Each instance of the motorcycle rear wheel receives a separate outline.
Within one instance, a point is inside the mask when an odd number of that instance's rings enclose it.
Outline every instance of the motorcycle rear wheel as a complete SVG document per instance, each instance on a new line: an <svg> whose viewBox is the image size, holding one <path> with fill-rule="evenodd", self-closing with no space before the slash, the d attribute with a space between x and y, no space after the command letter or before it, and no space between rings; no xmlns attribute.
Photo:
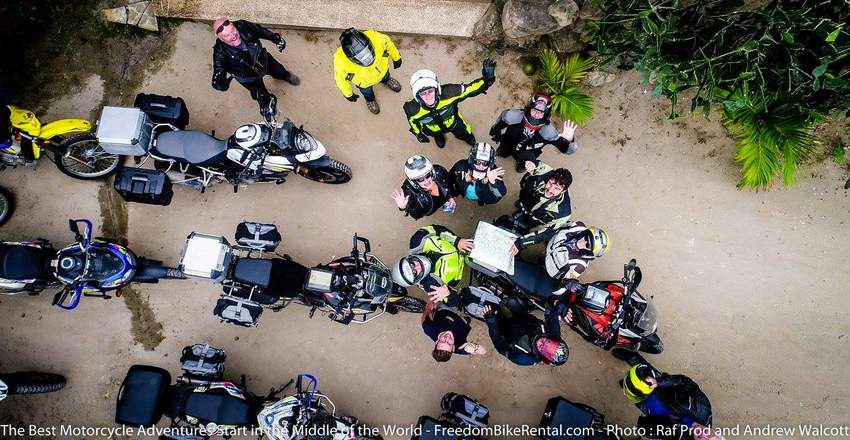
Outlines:
<svg viewBox="0 0 850 440"><path fill-rule="evenodd" d="M61 152L57 152L55 162L60 171L69 176L77 179L86 180L104 179L115 173L123 161L123 156L107 153L99 143L95 133L83 133L68 138L59 145Z"/></svg>
<svg viewBox="0 0 850 440"><path fill-rule="evenodd" d="M64 387L66 383L66 379L62 376L57 374L36 372L28 371L30 372L20 372L1 375L0 376L9 387L9 394L34 394L58 391Z"/></svg>
<svg viewBox="0 0 850 440"><path fill-rule="evenodd" d="M330 159L330 163L324 166L312 167L300 166L296 169L297 173L307 178L321 183L334 184L342 184L350 181L353 175L351 169L345 164L334 159Z"/></svg>
<svg viewBox="0 0 850 440"><path fill-rule="evenodd" d="M14 206L13 201L9 193L5 189L0 188L0 227L10 218L12 213L14 210Z"/></svg>
<svg viewBox="0 0 850 440"><path fill-rule="evenodd" d="M426 302L420 299L406 296L398 298L398 300L391 302L392 306L396 307L398 310L411 313L421 313L425 310Z"/></svg>

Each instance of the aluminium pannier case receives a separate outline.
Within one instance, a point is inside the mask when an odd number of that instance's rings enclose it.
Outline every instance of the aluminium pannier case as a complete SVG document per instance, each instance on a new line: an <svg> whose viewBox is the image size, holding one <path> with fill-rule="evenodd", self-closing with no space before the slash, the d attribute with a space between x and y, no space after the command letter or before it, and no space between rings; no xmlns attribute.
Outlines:
<svg viewBox="0 0 850 440"><path fill-rule="evenodd" d="M559 432L563 434L539 435L542 440L593 440L616 439L616 436L608 436L603 433L604 416L590 406L572 402L562 397L555 397L548 401L540 423L540 427L549 428L554 432ZM575 435L565 435L569 433Z"/></svg>
<svg viewBox="0 0 850 440"><path fill-rule="evenodd" d="M213 313L223 322L246 327L256 327L263 310L262 306L255 302L236 298L231 296L222 296L217 302Z"/></svg>
<svg viewBox="0 0 850 440"><path fill-rule="evenodd" d="M137 427L154 425L160 421L164 411L164 397L171 381L170 374L165 370L157 367L142 365L133 365L128 371L118 393L116 409L115 422L124 425Z"/></svg>
<svg viewBox="0 0 850 440"><path fill-rule="evenodd" d="M182 98L152 94L147 94L141 93L136 96L133 106L144 112L155 123L171 124L182 130L189 124L189 114L185 102Z"/></svg>
<svg viewBox="0 0 850 440"><path fill-rule="evenodd" d="M153 124L145 113L136 108L105 106L102 111L98 124L96 134L99 143L106 152L119 155L141 156L147 153L151 143Z"/></svg>
<svg viewBox="0 0 850 440"><path fill-rule="evenodd" d="M282 240L282 238L275 224L266 224L244 221L237 226L235 236L236 240L239 245L269 252L273 252Z"/></svg>
<svg viewBox="0 0 850 440"><path fill-rule="evenodd" d="M173 188L172 183L166 174L162 171L137 168L120 168L115 178L114 185L115 189L125 201L156 205L166 206L170 204L173 196Z"/></svg>
<svg viewBox="0 0 850 440"><path fill-rule="evenodd" d="M188 235L182 254L178 268L187 275L209 279L214 281L221 282L225 279L232 260L232 250L225 237L193 232Z"/></svg>
<svg viewBox="0 0 850 440"><path fill-rule="evenodd" d="M212 378L220 378L223 374L226 357L224 350L219 349L205 342L185 347L182 352L180 360L182 370L191 375L196 376Z"/></svg>

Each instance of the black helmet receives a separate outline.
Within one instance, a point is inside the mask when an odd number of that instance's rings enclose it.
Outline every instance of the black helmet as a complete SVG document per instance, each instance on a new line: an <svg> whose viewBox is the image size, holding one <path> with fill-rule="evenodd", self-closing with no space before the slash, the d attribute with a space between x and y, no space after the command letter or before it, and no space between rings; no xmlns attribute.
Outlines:
<svg viewBox="0 0 850 440"><path fill-rule="evenodd" d="M535 93L532 97L528 105L526 106L524 114L526 123L534 127L539 127L549 122L552 108L552 97L544 93ZM542 118L533 118L531 115L531 110L537 110L543 112Z"/></svg>
<svg viewBox="0 0 850 440"><path fill-rule="evenodd" d="M340 39L341 48L348 59L357 64L363 66L369 66L373 64L375 60L375 51L368 37L362 32L353 28L348 28L340 34Z"/></svg>

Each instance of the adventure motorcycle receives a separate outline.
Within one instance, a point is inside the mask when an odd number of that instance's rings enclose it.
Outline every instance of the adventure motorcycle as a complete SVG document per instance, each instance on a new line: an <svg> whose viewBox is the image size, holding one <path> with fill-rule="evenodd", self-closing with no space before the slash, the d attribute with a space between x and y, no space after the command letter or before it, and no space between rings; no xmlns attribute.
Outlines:
<svg viewBox="0 0 850 440"><path fill-rule="evenodd" d="M312 180L336 185L347 182L353 177L350 168L345 164L327 156L326 147L308 132L288 119L280 123L269 117L265 122L243 125L233 135L223 140L199 131L183 129L183 124L175 118L169 119L152 110L133 108L106 107L100 119L98 132L109 133L108 142L102 142L107 151L135 156L140 166L149 158L153 159L155 168L166 173L172 183L188 186L203 192L210 186L219 182L229 182L236 192L239 185L251 183L283 183L291 171ZM178 106L182 99L167 97L157 97L171 106Z"/></svg>
<svg viewBox="0 0 850 440"><path fill-rule="evenodd" d="M214 312L222 321L245 326L256 326L264 307L278 312L293 302L311 307L310 316L319 310L338 323L366 323L388 312L392 314L402 311L421 313L424 309L425 301L407 296L407 290L392 281L390 269L372 253L369 241L354 234L351 255L335 259L329 263L310 268L293 261L287 254L265 259L265 254L274 252L282 239L275 225L244 222L237 227L236 236L237 246L231 246L224 237L207 235L195 232L189 235L181 259L180 270L186 274L210 279L223 284L223 294L218 301Z"/></svg>
<svg viewBox="0 0 850 440"><path fill-rule="evenodd" d="M10 218L13 211L14 207L13 201L11 195L4 189L0 187L0 227Z"/></svg>
<svg viewBox="0 0 850 440"><path fill-rule="evenodd" d="M115 421L130 426L153 426L165 415L172 420L169 433L159 438L173 440L206 439L215 434L227 438L240 432L240 428L260 428L267 437L274 440L301 440L305 439L350 440L381 439L372 429L366 428L353 417L336 415L335 406L332 400L318 390L316 377L303 373L279 389L273 389L267 396L258 396L246 390L244 374L239 384L222 380L226 353L207 344L198 344L184 348L181 360L182 375L171 385L170 375L165 369L137 364L131 367L118 393ZM294 381L295 394L278 398Z"/></svg>
<svg viewBox="0 0 850 440"><path fill-rule="evenodd" d="M10 395L23 394L34 394L52 392L62 389L66 383L66 379L62 376L57 374L28 371L22 372L0 374L0 402Z"/></svg>
<svg viewBox="0 0 850 440"><path fill-rule="evenodd" d="M588 341L607 350L616 348L657 354L663 352L663 344L657 334L657 311L653 304L636 290L643 276L634 258L624 265L624 275L621 281L599 281L583 284L574 292L567 291L559 282L549 276L544 268L516 258L514 264L514 274L510 275L492 267L471 260L472 277L480 287L471 287L463 293L466 311L474 316L480 315L481 305L486 302L507 304L512 307L530 310L536 308L545 311L545 302L553 295L569 295L573 317L570 327Z"/></svg>
<svg viewBox="0 0 850 440"><path fill-rule="evenodd" d="M127 247L113 240L100 238L92 239L92 222L84 220L69 220L70 229L75 235L75 242L57 252L48 241L42 240L27 242L0 242L0 294L13 295L25 292L34 295L51 286L65 286L54 296L53 304L65 310L71 310L77 307L82 296L100 297L106 299L111 298L106 292L118 290L132 282L157 283L159 279L186 279L185 275L175 269L162 266L162 262L138 257Z"/></svg>
<svg viewBox="0 0 850 440"><path fill-rule="evenodd" d="M106 151L92 131L92 123L82 119L64 119L51 122L43 125L31 111L12 106L7 106L11 113L10 118L12 128L11 139L5 140L6 133L0 133L0 169L10 166L14 167L33 164L41 157L42 150L53 152L53 160L60 171L69 176L84 180L103 179L114 173L122 163L123 157Z"/></svg>

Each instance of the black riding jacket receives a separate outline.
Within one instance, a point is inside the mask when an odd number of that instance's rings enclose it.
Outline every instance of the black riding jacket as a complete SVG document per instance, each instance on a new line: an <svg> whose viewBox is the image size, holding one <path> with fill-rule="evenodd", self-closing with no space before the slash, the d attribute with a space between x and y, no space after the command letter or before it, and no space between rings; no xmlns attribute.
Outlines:
<svg viewBox="0 0 850 440"><path fill-rule="evenodd" d="M553 125L549 123L536 127L525 125L525 112L521 109L508 109L503 111L499 118L491 128L489 134L500 143L498 148L513 152L530 151L537 153L550 143L563 153L568 153L573 146L572 151L577 147L575 140L571 141L564 139Z"/></svg>
<svg viewBox="0 0 850 440"><path fill-rule="evenodd" d="M471 170L468 160L462 159L457 162L452 168L450 172L455 194L461 196L466 197L466 193L467 189L470 185L474 185L478 201L482 204L495 204L505 196L507 192L506 186L503 180L498 180L493 184L481 181L470 182L466 180L466 176Z"/></svg>
<svg viewBox="0 0 850 440"><path fill-rule="evenodd" d="M401 188L405 195L409 196L408 203L405 209L400 209L407 215L417 220L421 218L432 214L442 207L447 200L455 195L449 180L449 173L444 167L435 164L433 167L434 173L434 181L437 185L439 189L439 196L432 196L430 192L422 190L417 184L406 179Z"/></svg>
<svg viewBox="0 0 850 440"><path fill-rule="evenodd" d="M541 162L531 173L526 173L520 180L521 191L517 205L521 212L525 214L530 229L538 228L517 239L516 246L522 249L537 243L548 241L558 230L567 224L571 215L571 202L568 188L558 197L550 199L544 198L545 186L554 171L551 167Z"/></svg>
<svg viewBox="0 0 850 440"><path fill-rule="evenodd" d="M213 68L212 85L215 89L223 91L228 89L227 73L242 78L261 77L266 74L269 54L262 46L259 39L266 39L277 44L282 40L281 36L262 26L243 20L239 20L231 22L240 33L242 42L247 46L251 46L251 50L246 51L238 47L233 47L217 39L213 49ZM252 59L251 53L257 53L256 58Z"/></svg>
<svg viewBox="0 0 850 440"><path fill-rule="evenodd" d="M561 329L557 314L552 309L547 311L544 322L529 313L520 313L510 318L500 315L493 316L486 319L489 335L496 350L517 365L526 366L535 365L542 362L536 349L534 343L538 336L545 335L552 338L561 339Z"/></svg>

